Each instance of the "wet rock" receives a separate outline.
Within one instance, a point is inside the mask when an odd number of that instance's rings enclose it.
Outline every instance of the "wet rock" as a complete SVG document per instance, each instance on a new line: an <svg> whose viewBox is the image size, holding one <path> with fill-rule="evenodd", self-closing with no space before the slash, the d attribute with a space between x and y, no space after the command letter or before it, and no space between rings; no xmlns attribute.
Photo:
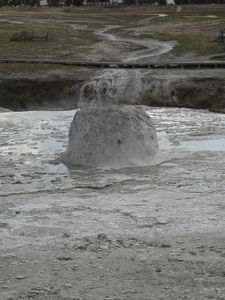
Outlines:
<svg viewBox="0 0 225 300"><path fill-rule="evenodd" d="M72 284L68 283L66 283L62 286L65 288L72 288Z"/></svg>
<svg viewBox="0 0 225 300"><path fill-rule="evenodd" d="M65 233L61 236L64 238L69 238L70 236L70 234L66 233Z"/></svg>
<svg viewBox="0 0 225 300"><path fill-rule="evenodd" d="M170 248L172 246L166 243L162 243L161 246L163 248Z"/></svg>
<svg viewBox="0 0 225 300"><path fill-rule="evenodd" d="M91 245L88 249L91 251L96 252L100 251L99 250L99 246L95 245Z"/></svg>
<svg viewBox="0 0 225 300"><path fill-rule="evenodd" d="M107 246L101 246L100 249L105 250L109 250L109 247Z"/></svg>
<svg viewBox="0 0 225 300"><path fill-rule="evenodd" d="M162 272L161 267L157 267L155 270L155 272L160 273L158 272Z"/></svg>
<svg viewBox="0 0 225 300"><path fill-rule="evenodd" d="M18 275L20 276L16 276L16 279L20 280L28 278L26 276Z"/></svg>
<svg viewBox="0 0 225 300"><path fill-rule="evenodd" d="M90 167L116 168L136 166L142 166L156 164L162 161L162 156L159 150L154 123L146 113L143 106L116 106L112 107L88 108L77 111L75 116L71 124L69 134L69 143L67 149L59 159L62 163Z"/></svg>
<svg viewBox="0 0 225 300"><path fill-rule="evenodd" d="M99 235L98 233L97 239L106 239L107 238L106 234L102 233L100 233Z"/></svg>
<svg viewBox="0 0 225 300"><path fill-rule="evenodd" d="M11 110L7 109L0 107L0 113L11 112L9 111Z"/></svg>
<svg viewBox="0 0 225 300"><path fill-rule="evenodd" d="M61 261L67 261L73 259L69 256L57 256L57 259Z"/></svg>
<svg viewBox="0 0 225 300"><path fill-rule="evenodd" d="M5 289L8 289L8 286L5 285L1 288Z"/></svg>
<svg viewBox="0 0 225 300"><path fill-rule="evenodd" d="M80 250L84 251L88 248L89 244L88 242L80 241L79 241L75 243L74 248Z"/></svg>
<svg viewBox="0 0 225 300"><path fill-rule="evenodd" d="M9 224L8 223L0 222L0 228L6 229L4 228L10 228Z"/></svg>

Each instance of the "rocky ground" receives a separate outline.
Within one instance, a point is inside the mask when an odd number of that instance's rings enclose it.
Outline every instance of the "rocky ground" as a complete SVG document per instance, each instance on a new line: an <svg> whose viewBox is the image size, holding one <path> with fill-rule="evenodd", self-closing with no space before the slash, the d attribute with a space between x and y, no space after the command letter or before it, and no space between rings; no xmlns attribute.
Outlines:
<svg viewBox="0 0 225 300"><path fill-rule="evenodd" d="M117 170L67 168L63 165L53 163L66 149L69 129L75 111L51 111L7 112L1 109L0 122L0 296L0 300L26 300L30 299L43 300L98 300L109 299L113 300L186 299L225 299L225 288L224 177L224 153L225 115L202 110L196 110L172 108L151 108L147 110L156 125L159 147L166 158L161 164L149 167L133 168L125 168ZM90 78L87 83L103 80L105 72L101 72ZM210 70L210 78L219 74L222 70ZM160 70L155 76L166 77ZM187 76L176 73L169 80L175 76ZM203 76L200 70L199 76Z"/></svg>
<svg viewBox="0 0 225 300"><path fill-rule="evenodd" d="M38 299L66 299L97 299L225 299L225 293L224 196L224 114L219 114L185 109L153 108L148 112L156 124L159 147L167 159L158 166L112 170L88 169L68 169L62 165L55 165L50 162L59 156L67 145L68 129L75 111L59 112L41 112L1 113L1 152L0 229L1 233L0 290L1 300Z"/></svg>

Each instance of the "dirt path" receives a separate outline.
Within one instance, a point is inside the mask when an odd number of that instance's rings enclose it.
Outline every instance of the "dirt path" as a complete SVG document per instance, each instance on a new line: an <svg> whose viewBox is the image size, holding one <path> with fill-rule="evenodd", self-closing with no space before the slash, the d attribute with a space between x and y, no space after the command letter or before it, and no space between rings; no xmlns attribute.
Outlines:
<svg viewBox="0 0 225 300"><path fill-rule="evenodd" d="M106 41L100 44L104 44L103 49L104 47L104 52L109 50L111 48L110 44L113 42L119 44L121 48L122 46L120 45L133 44L138 46L142 45L145 49L144 50L134 51L130 53L124 52L124 54L120 52L118 52L118 61L122 60L122 62L143 62L143 59L149 59L153 58L155 62L156 57L161 57L163 53L164 54L170 52L175 44L174 42L162 42L149 39L150 40L145 40L138 38L121 38L111 33L108 33L109 30L115 27L115 26L106 26L105 28L96 31L96 34L100 36ZM107 41L109 41L109 44L107 44Z"/></svg>

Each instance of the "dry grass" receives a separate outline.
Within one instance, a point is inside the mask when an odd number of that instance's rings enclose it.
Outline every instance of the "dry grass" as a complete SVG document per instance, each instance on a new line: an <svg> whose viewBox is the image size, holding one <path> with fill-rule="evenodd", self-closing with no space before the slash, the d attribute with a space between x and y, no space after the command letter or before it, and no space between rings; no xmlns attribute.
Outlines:
<svg viewBox="0 0 225 300"><path fill-rule="evenodd" d="M74 60L83 60L90 59L93 53L103 61L119 59L108 53L104 53L104 49L99 49L96 45L100 40L99 36L95 35L94 30L101 28L105 25L119 26L111 31L121 36L131 37L136 36L146 39L152 38L164 41L177 40L178 44L174 49L177 54L184 52L194 52L198 55L217 54L224 51L223 47L219 46L215 43L210 43L213 38L217 36L217 29L218 25L225 22L225 5L218 6L185 6L180 13L176 13L176 6L164 7L114 7L108 8L104 7L56 8L49 8L45 9L35 8L27 8L23 10L16 9L0 9L0 46L1 58L20 58ZM9 42L10 37L15 33L19 33L26 30L35 32L35 36L43 36L49 33L49 39L30 42ZM123 46L118 45L117 49L126 52L130 52L143 49L143 46L137 45L130 43L124 43ZM167 13L166 17L152 17L154 13ZM209 17L213 14L217 15L215 18Z"/></svg>
<svg viewBox="0 0 225 300"><path fill-rule="evenodd" d="M79 60L82 56L82 52L80 47L88 48L98 41L98 40L92 31L84 30L79 31L69 28L62 26L57 26L37 24L29 25L24 24L15 26L14 24L2 23L0 31L0 37L1 45L0 43L1 58L30 58L37 59L35 58L52 59L62 59ZM47 40L30 41L26 42L22 41L18 42L8 42L14 33L20 32L28 30L35 32L35 36L45 36L48 31L49 37Z"/></svg>
<svg viewBox="0 0 225 300"><path fill-rule="evenodd" d="M173 51L177 54L181 54L184 52L193 52L196 56L209 55L223 53L225 50L225 46L212 43L212 40L216 38L219 32L219 27L221 24L225 24L225 14L221 14L217 17L213 18L209 16L202 16L173 14L165 17L155 17L149 20L141 30L139 28L139 24L130 23L130 26L127 26L126 29L118 28L111 30L112 33L124 36L125 37L140 37L143 39L154 39L167 42L172 41L178 41L176 48L175 46Z"/></svg>

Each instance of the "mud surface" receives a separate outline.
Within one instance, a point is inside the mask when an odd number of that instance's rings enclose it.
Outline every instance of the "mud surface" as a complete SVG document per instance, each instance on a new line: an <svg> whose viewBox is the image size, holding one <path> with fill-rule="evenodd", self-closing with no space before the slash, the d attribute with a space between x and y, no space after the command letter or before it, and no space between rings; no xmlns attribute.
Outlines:
<svg viewBox="0 0 225 300"><path fill-rule="evenodd" d="M75 111L59 112L25 112L17 113L9 112L1 113L0 206L0 231L1 235L0 248L0 300L37 299L166 299L225 299L225 280L224 187L225 115L185 109L151 108L148 112L156 124L159 146L169 160L157 166L114 170L86 169L68 169L63 165L55 165L50 162L61 154L67 145L68 130Z"/></svg>

